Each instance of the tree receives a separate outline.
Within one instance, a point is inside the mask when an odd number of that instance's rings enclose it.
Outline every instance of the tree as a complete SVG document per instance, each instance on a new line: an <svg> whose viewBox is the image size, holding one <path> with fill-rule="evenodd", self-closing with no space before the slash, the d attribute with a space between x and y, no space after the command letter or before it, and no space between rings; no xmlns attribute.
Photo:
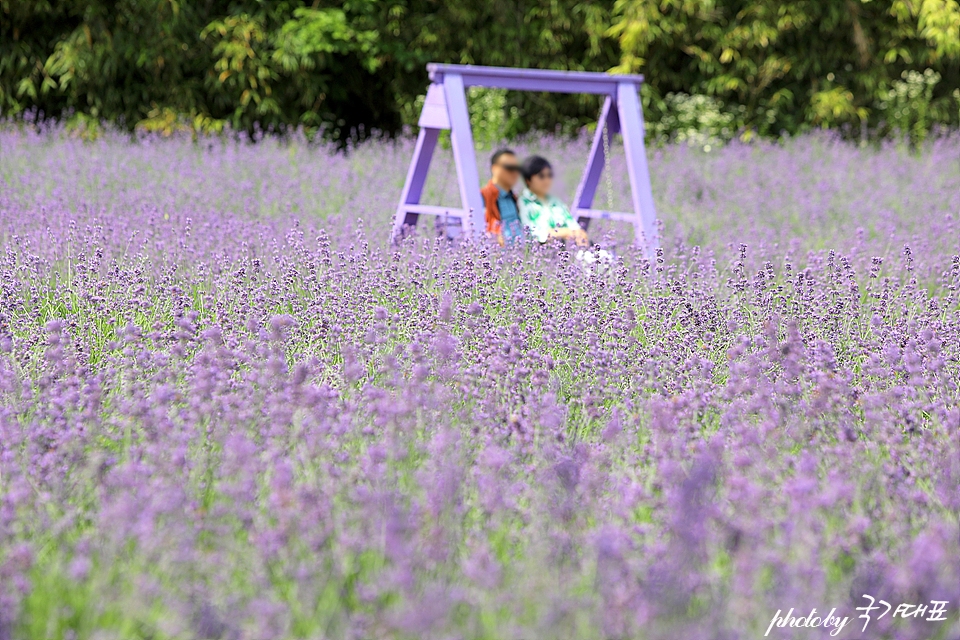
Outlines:
<svg viewBox="0 0 960 640"><path fill-rule="evenodd" d="M620 71L645 71L654 105L669 93L705 94L741 108L738 115L744 128L762 135L796 132L812 126L841 126L847 124L884 126L886 95L909 71L930 69L944 81L928 97L936 120L957 125L957 103L953 91L960 86L960 35L960 10L955 0L843 0L618 0L615 8L616 22L608 33L618 38L622 51Z"/></svg>
<svg viewBox="0 0 960 640"><path fill-rule="evenodd" d="M342 142L378 131L393 135L416 119L416 103L427 87L427 61L579 70L644 72L647 77L643 97L652 132L687 136L705 108L716 130L775 135L818 126L908 130L918 140L935 122L957 126L960 95L960 10L956 0L460 0L104 0L0 0L0 116L67 117L86 122L109 121L124 127L166 131L185 126L200 130L304 128ZM599 105L595 96L513 93L495 96L509 115L509 134L533 129L573 131L595 120Z"/></svg>

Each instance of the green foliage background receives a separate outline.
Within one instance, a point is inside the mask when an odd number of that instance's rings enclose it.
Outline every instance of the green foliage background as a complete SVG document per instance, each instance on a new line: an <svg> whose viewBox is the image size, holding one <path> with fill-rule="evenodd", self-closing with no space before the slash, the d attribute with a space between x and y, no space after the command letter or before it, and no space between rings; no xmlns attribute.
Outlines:
<svg viewBox="0 0 960 640"><path fill-rule="evenodd" d="M86 127L105 122L166 133L184 127L207 132L228 127L249 131L299 125L340 141L380 132L395 134L416 120L418 99L426 88L425 64L430 61L511 66L646 73L648 80L642 95L651 135L700 141L798 132L815 127L840 127L853 137L907 133L917 141L938 124L955 127L960 123L960 7L957 0L457 0L195 0L0 0L0 112L3 116L35 119L62 117ZM472 97L478 108L499 113L497 129L484 135L513 135L531 129L574 131L594 120L598 107L597 97L483 92Z"/></svg>

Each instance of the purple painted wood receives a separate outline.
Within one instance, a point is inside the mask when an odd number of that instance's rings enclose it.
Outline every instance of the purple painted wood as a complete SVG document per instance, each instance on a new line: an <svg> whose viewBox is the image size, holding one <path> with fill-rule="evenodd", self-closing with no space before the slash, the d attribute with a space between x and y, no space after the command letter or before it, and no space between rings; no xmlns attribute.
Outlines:
<svg viewBox="0 0 960 640"><path fill-rule="evenodd" d="M463 210L468 214L463 217L468 236L480 238L485 230L484 205L480 191L479 175L476 163L476 155L462 78L453 72L445 75L443 83L451 127L451 139L457 172Z"/></svg>
<svg viewBox="0 0 960 640"><path fill-rule="evenodd" d="M406 206L419 203L428 172L430 163L439 135L439 130L434 128L421 128L418 137L413 156L398 207L395 216L392 237L396 238L403 232L404 226L412 227L417 224L419 212L411 210Z"/></svg>
<svg viewBox="0 0 960 640"><path fill-rule="evenodd" d="M438 64L432 63L427 65L431 81L440 83L447 74L456 74L462 78L465 87L474 86L532 91L542 91L564 93L580 93L616 95L618 84L627 83L638 85L643 82L643 75L616 75L594 72L576 72L556 70L526 69L464 65Z"/></svg>
<svg viewBox="0 0 960 640"><path fill-rule="evenodd" d="M588 210L592 207L595 194L606 161L603 143L603 131L605 125L609 127L609 139L619 130L619 121L613 97L609 96L604 101L591 146L583 176L577 188L573 202L574 215L578 215L578 221L585 230L589 228L590 218L596 216L581 215L578 210Z"/></svg>
<svg viewBox="0 0 960 640"><path fill-rule="evenodd" d="M419 215L451 216L456 217L461 217L463 213L462 209L455 207L418 204L409 204L405 206L405 210Z"/></svg>
<svg viewBox="0 0 960 640"><path fill-rule="evenodd" d="M420 127L430 127L438 129L450 129L450 125L448 111L443 86L439 84L433 83L430 86L426 95L422 112L418 123Z"/></svg>
<svg viewBox="0 0 960 640"><path fill-rule="evenodd" d="M650 254L658 245L656 222L656 215L644 145L644 132L641 106L636 85L625 83L619 86L617 97L618 111L625 150L634 211L639 218L640 225L635 223L635 239L638 245L645 246Z"/></svg>

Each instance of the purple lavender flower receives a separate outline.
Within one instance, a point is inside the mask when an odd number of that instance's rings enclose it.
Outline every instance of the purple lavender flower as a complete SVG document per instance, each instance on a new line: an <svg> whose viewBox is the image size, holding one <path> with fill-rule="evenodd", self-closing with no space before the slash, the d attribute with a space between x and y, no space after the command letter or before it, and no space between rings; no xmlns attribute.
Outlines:
<svg viewBox="0 0 960 640"><path fill-rule="evenodd" d="M114 132L83 142L56 128L41 131L0 129L0 637L357 638L760 637L777 610L830 611L855 618L864 592L894 603L950 602L946 622L886 617L872 628L880 638L948 638L960 634L960 439L960 176L956 133L933 138L913 154L892 146L863 149L822 134L773 143L734 143L706 154L680 145L652 151L651 166L663 241L653 261L626 244L629 230L598 220L590 234L619 255L615 269L590 278L555 247L498 248L436 239L427 228L398 246L388 245L389 225L413 142L370 142L344 155L295 133L282 140L124 138ZM561 196L572 196L588 142L540 137L518 145L554 158ZM612 157L613 205L630 208L622 154ZM454 180L427 183L426 198L446 205L459 202ZM438 156L436 176L452 168Z"/></svg>

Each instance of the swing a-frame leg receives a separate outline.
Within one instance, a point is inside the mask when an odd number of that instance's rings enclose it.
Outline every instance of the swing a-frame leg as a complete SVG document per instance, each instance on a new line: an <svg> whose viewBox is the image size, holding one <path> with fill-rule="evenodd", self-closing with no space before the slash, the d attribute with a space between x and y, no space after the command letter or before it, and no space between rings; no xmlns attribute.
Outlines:
<svg viewBox="0 0 960 640"><path fill-rule="evenodd" d="M593 209L592 205L604 166L609 144L603 144L619 132L619 120L615 106L615 102L611 96L607 96L603 104L590 149L584 173L575 193L572 210L573 214L584 229L588 229L592 218L633 220L633 214Z"/></svg>
<svg viewBox="0 0 960 640"><path fill-rule="evenodd" d="M420 121L421 128L408 174L394 220L394 238L415 226L422 215L438 216L447 220L451 219L470 236L479 236L484 228L484 207L481 194L473 141L462 78L455 74L448 74L442 84L432 84L428 91ZM432 157L441 130L450 130L462 207L444 207L419 204Z"/></svg>
<svg viewBox="0 0 960 640"><path fill-rule="evenodd" d="M419 123L421 128L393 223L393 237L398 238L417 224L421 216L428 215L454 219L468 236L480 238L485 230L483 204L465 92L465 87L474 86L518 90L600 94L606 96L583 176L577 188L572 211L585 228L593 218L609 219L633 223L635 244L645 247L650 255L657 244L656 217L644 144L643 121L638 91L643 76L453 65L429 64L431 82ZM431 159L441 130L449 130L457 172L461 203L461 208L425 205L420 202ZM623 138L633 212L619 212L593 208L593 202L604 166L609 160L603 143L619 132Z"/></svg>
<svg viewBox="0 0 960 640"><path fill-rule="evenodd" d="M585 170L575 194L573 212L581 225L587 230L592 219L608 219L633 223L635 244L653 249L656 245L656 219L643 140L644 135L639 101L635 89L628 85L620 85L616 96L607 96L604 102L591 145ZM617 133L621 133L625 148L632 199L633 212L624 212L593 208L593 203L604 167L611 160L605 156L609 150L609 142Z"/></svg>

